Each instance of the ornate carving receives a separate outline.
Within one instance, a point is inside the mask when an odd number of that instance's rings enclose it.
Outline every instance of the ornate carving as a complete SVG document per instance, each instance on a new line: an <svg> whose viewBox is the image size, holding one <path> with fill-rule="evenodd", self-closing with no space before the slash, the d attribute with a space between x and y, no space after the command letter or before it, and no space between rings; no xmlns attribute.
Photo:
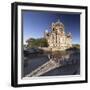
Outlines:
<svg viewBox="0 0 90 90"><path fill-rule="evenodd" d="M64 24L58 20L57 22L53 23L52 22L51 28L51 32L46 32L45 35L46 40L47 39L49 46L49 48L52 48L52 50L64 50L68 48L72 47L72 38L71 33L65 34L64 28Z"/></svg>

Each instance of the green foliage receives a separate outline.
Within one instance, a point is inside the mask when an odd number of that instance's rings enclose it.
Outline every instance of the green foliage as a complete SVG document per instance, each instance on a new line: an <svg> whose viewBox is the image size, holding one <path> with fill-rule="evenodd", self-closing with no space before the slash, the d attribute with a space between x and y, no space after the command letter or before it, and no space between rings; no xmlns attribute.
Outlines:
<svg viewBox="0 0 90 90"><path fill-rule="evenodd" d="M31 39L27 40L28 43L28 47L48 47L48 44L46 39L44 38L35 39L33 38L29 38Z"/></svg>
<svg viewBox="0 0 90 90"><path fill-rule="evenodd" d="M78 49L80 49L80 45L78 44L73 44L73 48L74 47Z"/></svg>

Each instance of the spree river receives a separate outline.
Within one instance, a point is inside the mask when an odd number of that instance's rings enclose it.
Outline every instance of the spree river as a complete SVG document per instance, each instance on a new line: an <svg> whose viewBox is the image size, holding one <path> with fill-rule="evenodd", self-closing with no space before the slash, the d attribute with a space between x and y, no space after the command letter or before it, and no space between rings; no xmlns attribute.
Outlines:
<svg viewBox="0 0 90 90"><path fill-rule="evenodd" d="M23 77L27 75L28 74L29 74L40 66L49 61L48 57L46 56L48 55L42 55L38 56L34 56L33 58L30 58L30 57L24 60L23 71ZM73 64L67 65L60 67L54 69L40 76L51 76L64 75L79 75L80 73L80 63L76 64Z"/></svg>

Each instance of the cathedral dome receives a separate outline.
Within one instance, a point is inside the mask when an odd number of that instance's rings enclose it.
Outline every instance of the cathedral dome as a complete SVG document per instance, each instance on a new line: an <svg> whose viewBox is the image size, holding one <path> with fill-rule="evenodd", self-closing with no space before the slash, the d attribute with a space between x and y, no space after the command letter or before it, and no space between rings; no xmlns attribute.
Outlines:
<svg viewBox="0 0 90 90"><path fill-rule="evenodd" d="M65 27L63 26L65 25L61 22L60 21L59 19L55 24L55 26Z"/></svg>
<svg viewBox="0 0 90 90"><path fill-rule="evenodd" d="M64 31L64 24L58 20L57 22L53 23L52 24L52 30L55 31Z"/></svg>

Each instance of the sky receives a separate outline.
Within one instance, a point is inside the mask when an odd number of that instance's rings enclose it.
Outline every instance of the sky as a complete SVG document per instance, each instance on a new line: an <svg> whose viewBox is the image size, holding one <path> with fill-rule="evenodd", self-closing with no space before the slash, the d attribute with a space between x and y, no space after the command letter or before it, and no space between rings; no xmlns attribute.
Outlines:
<svg viewBox="0 0 90 90"><path fill-rule="evenodd" d="M54 12L46 11L22 11L22 16L23 36L24 43L26 43L24 42L30 38L40 38L44 36L45 29L46 30L51 31L50 25L51 27L52 22L57 22L58 18L64 25L65 29L65 33L71 32L72 36L72 43L75 44L80 44L80 14L72 13L55 12Z"/></svg>

